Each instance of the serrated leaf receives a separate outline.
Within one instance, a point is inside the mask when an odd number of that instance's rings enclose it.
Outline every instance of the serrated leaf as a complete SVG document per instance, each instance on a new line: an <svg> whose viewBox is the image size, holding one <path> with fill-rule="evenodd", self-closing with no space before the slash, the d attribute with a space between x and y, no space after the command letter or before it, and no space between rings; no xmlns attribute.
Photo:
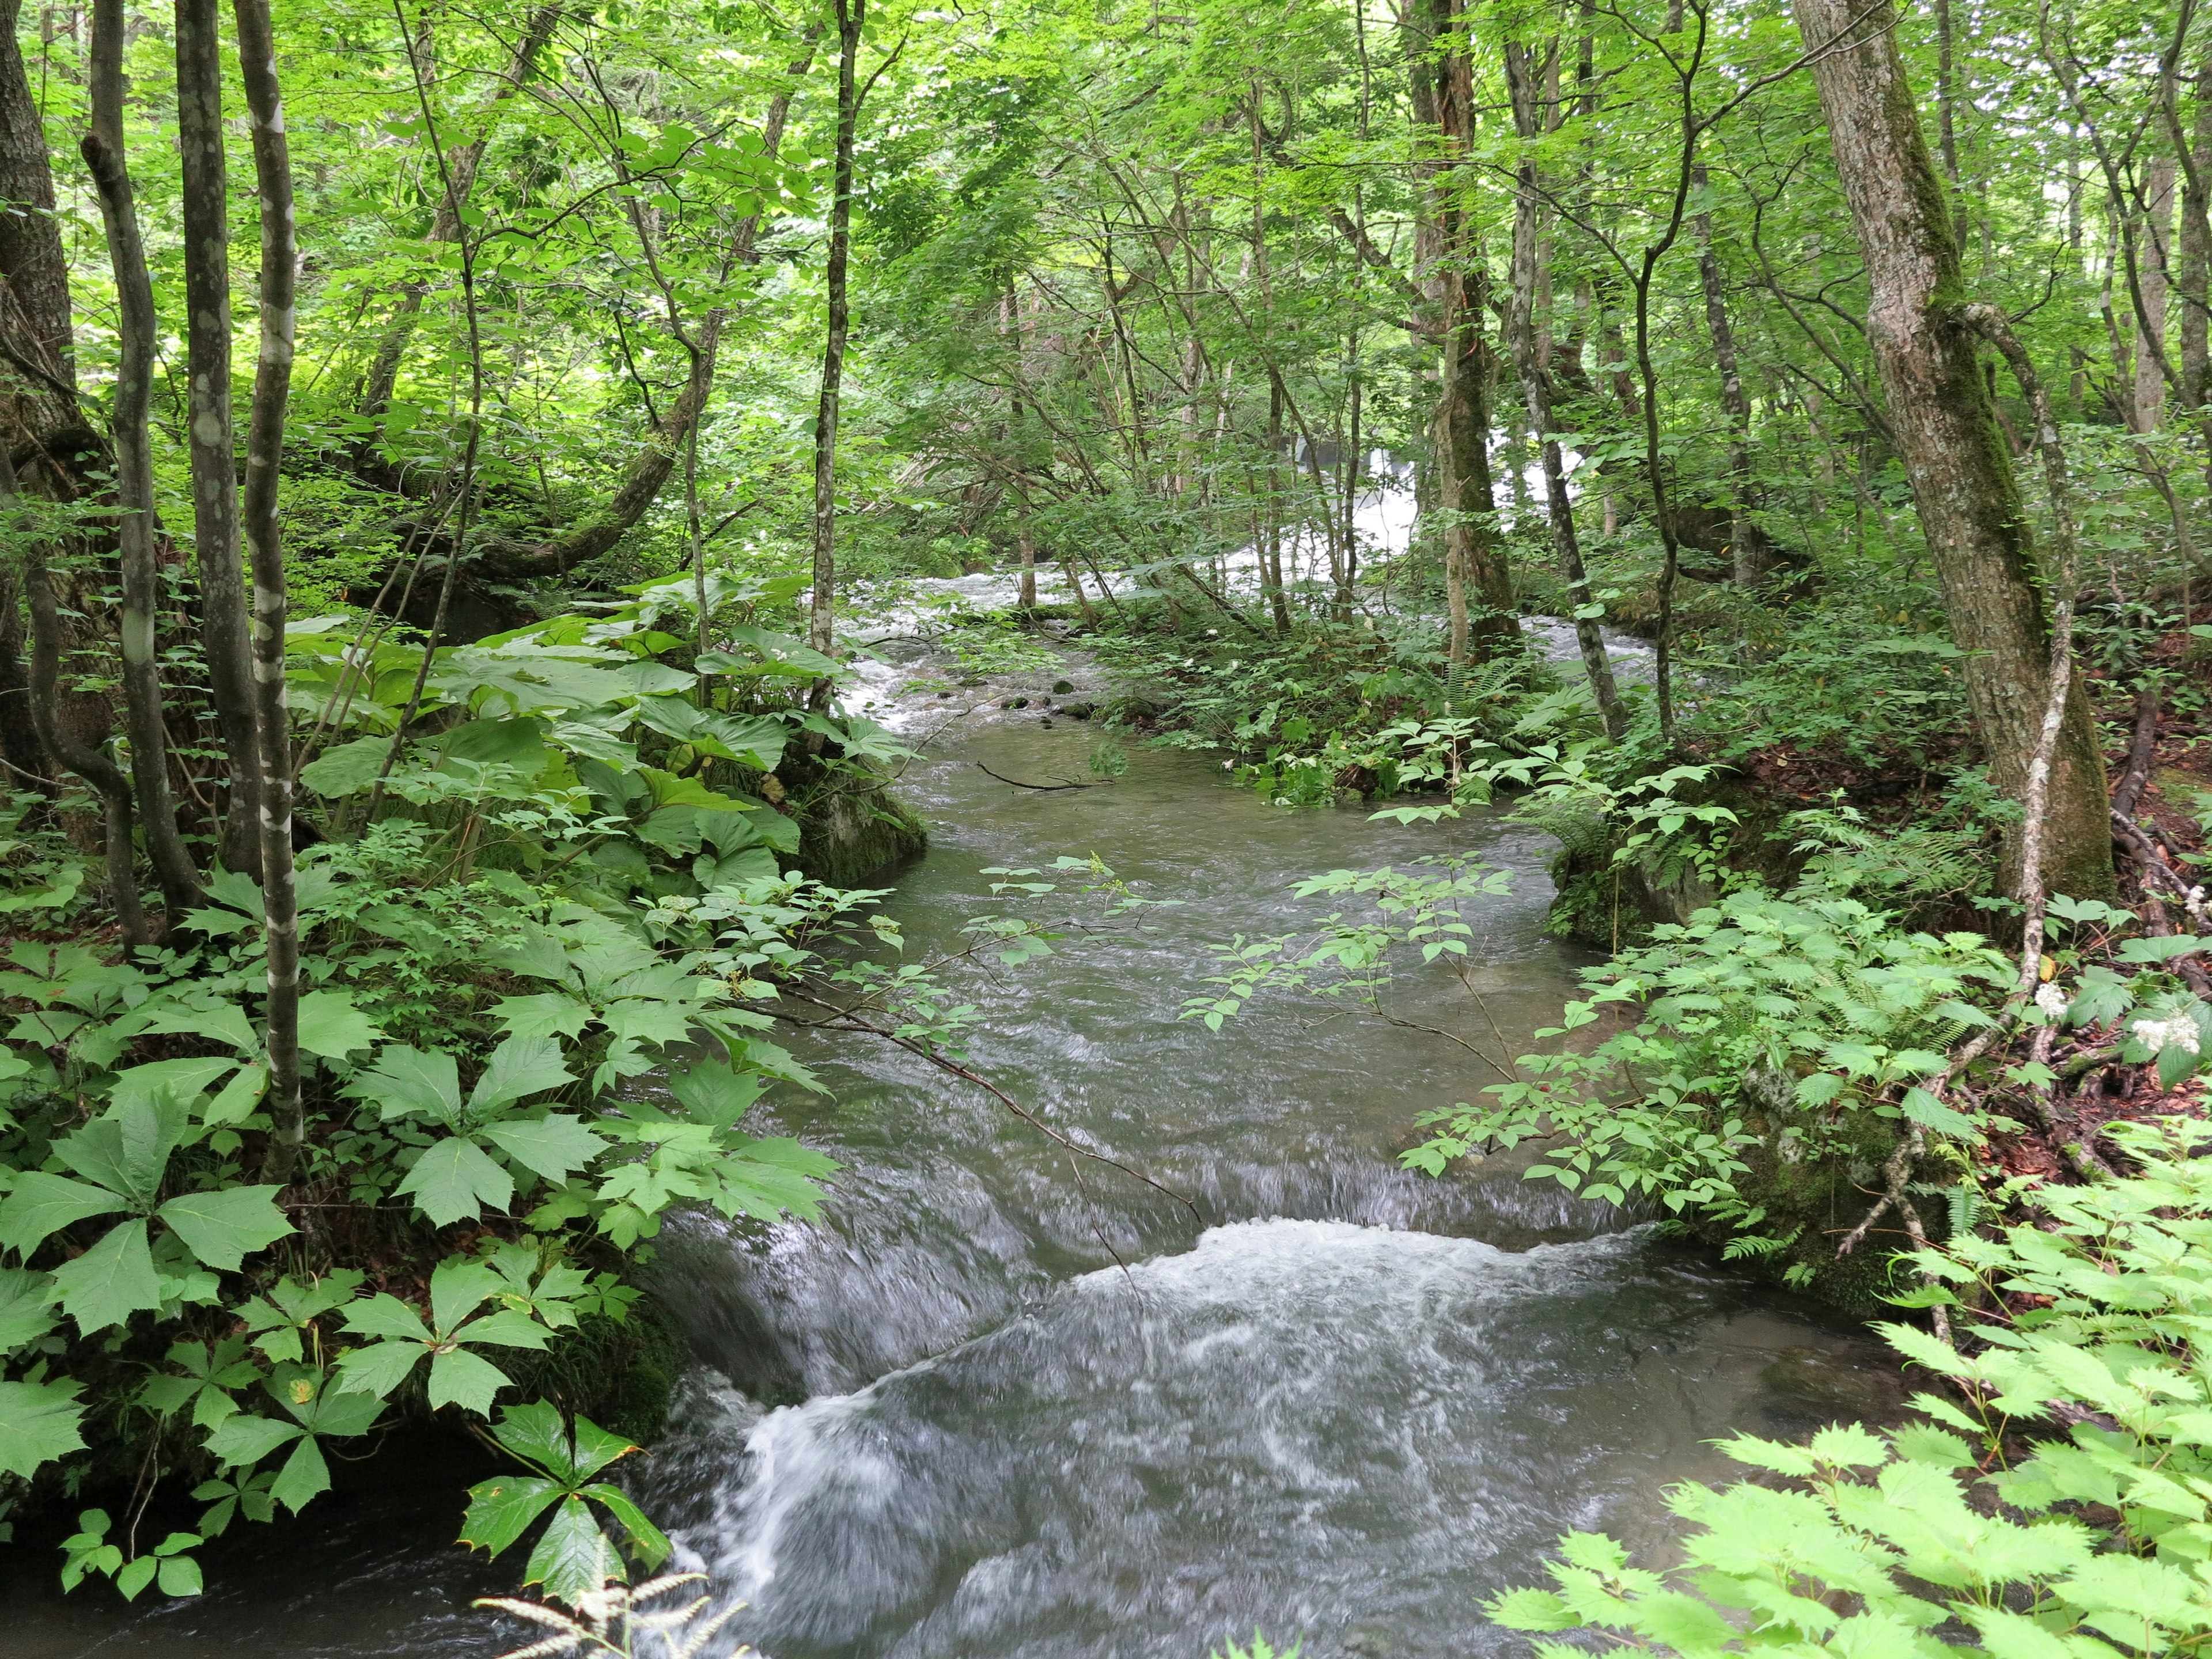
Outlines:
<svg viewBox="0 0 2212 1659"><path fill-rule="evenodd" d="M238 1124L249 1116L264 1095L268 1079L267 1064L257 1061L239 1070L207 1105L201 1121L210 1127Z"/></svg>
<svg viewBox="0 0 2212 1659"><path fill-rule="evenodd" d="M434 1353L428 1378L428 1401L434 1410L452 1402L476 1414L489 1417L497 1390L510 1384L507 1375L488 1361L462 1348Z"/></svg>
<svg viewBox="0 0 2212 1659"><path fill-rule="evenodd" d="M256 1186L181 1195L163 1204L156 1213L181 1238L200 1261L220 1271L236 1271L245 1255L264 1249L277 1238L298 1231L274 1201L284 1188L274 1186Z"/></svg>
<svg viewBox="0 0 2212 1659"><path fill-rule="evenodd" d="M428 1348L424 1343L391 1340L347 1351L336 1362L344 1392L361 1395L380 1402L397 1389L412 1371Z"/></svg>
<svg viewBox="0 0 2212 1659"><path fill-rule="evenodd" d="M508 1121L492 1125L483 1131L483 1137L531 1171L557 1184L572 1173L587 1166L608 1144L578 1117L565 1114L550 1114L543 1119Z"/></svg>
<svg viewBox="0 0 2212 1659"><path fill-rule="evenodd" d="M593 1521L583 1499L571 1496L560 1501L529 1560L523 1583L542 1584L548 1596L574 1607L581 1596L601 1589L609 1579L619 1575L619 1558Z"/></svg>
<svg viewBox="0 0 2212 1659"><path fill-rule="evenodd" d="M21 1269L0 1269L0 1358L41 1338L57 1322L47 1297L52 1282L49 1274Z"/></svg>
<svg viewBox="0 0 2212 1659"><path fill-rule="evenodd" d="M544 993L502 998L490 1012L505 1024L508 1036L527 1038L574 1037L580 1033L592 1017L589 1006L580 1000L560 993Z"/></svg>
<svg viewBox="0 0 2212 1659"><path fill-rule="evenodd" d="M116 1226L82 1255L55 1270L52 1296L78 1324L81 1334L88 1335L126 1321L132 1312L158 1307L161 1299L160 1280L152 1261L146 1222L134 1219Z"/></svg>
<svg viewBox="0 0 2212 1659"><path fill-rule="evenodd" d="M304 1431L296 1425L279 1419L240 1413L228 1419L210 1435L205 1449L225 1466L243 1466L256 1463L271 1450L299 1437Z"/></svg>
<svg viewBox="0 0 2212 1659"><path fill-rule="evenodd" d="M372 1066L347 1085L346 1094L374 1102L386 1121L416 1115L453 1128L459 1121L461 1099L457 1062L452 1054L394 1043L380 1048Z"/></svg>
<svg viewBox="0 0 2212 1659"><path fill-rule="evenodd" d="M396 1191L415 1197L420 1211L437 1227L479 1217L486 1207L503 1211L514 1195L514 1179L469 1139L456 1135L438 1141L422 1153Z"/></svg>
<svg viewBox="0 0 2212 1659"><path fill-rule="evenodd" d="M470 1097L468 1111L478 1117L537 1092L561 1087L574 1079L562 1061L558 1043L547 1036L510 1036L495 1048Z"/></svg>
<svg viewBox="0 0 2212 1659"><path fill-rule="evenodd" d="M341 1060L349 1054L373 1047L382 1036L381 1030L358 1010L350 994L325 990L308 993L300 997L298 1012L298 1042L301 1049L325 1059Z"/></svg>
<svg viewBox="0 0 2212 1659"><path fill-rule="evenodd" d="M441 1334L452 1332L469 1313L501 1290L505 1282L501 1275L485 1262L449 1256L434 1269L429 1287L433 1326Z"/></svg>
<svg viewBox="0 0 2212 1659"><path fill-rule="evenodd" d="M481 1483L469 1490L471 1500L459 1541L473 1548L483 1548L495 1557L514 1544L563 1492L559 1484L540 1476L504 1476Z"/></svg>
<svg viewBox="0 0 2212 1659"><path fill-rule="evenodd" d="M328 1468L314 1435L302 1434L269 1492L271 1498L296 1514L306 1504L330 1487Z"/></svg>
<svg viewBox="0 0 2212 1659"><path fill-rule="evenodd" d="M113 1192L41 1170L21 1174L0 1206L0 1244L27 1257L46 1237L76 1221L125 1208L125 1200Z"/></svg>
<svg viewBox="0 0 2212 1659"><path fill-rule="evenodd" d="M671 1553L671 1542L623 1491L605 1483L595 1483L582 1489L582 1495L602 1505L612 1514L623 1528L637 1556L648 1566L659 1565Z"/></svg>
<svg viewBox="0 0 2212 1659"><path fill-rule="evenodd" d="M84 1411L73 1400L81 1385L71 1380L48 1382L0 1382L0 1473L29 1479L42 1464L85 1448L79 1431Z"/></svg>

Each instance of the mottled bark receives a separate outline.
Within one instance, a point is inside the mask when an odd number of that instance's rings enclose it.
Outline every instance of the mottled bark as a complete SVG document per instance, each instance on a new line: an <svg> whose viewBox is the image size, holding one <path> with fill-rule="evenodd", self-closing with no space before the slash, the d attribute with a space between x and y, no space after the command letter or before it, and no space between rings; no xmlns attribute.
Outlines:
<svg viewBox="0 0 2212 1659"><path fill-rule="evenodd" d="M1958 253L1943 190L1925 142L1894 36L1895 17L1888 0L1862 9L1850 0L1792 0L1797 23L1809 51L1844 195L1856 227L1870 288L1865 328L1886 390L1889 422L1941 581L1972 714L1997 786L2015 799L2024 799L2049 691L2048 629L2009 454L1994 417L1964 304ZM2105 776L2087 703L2077 685L2065 704L2049 777L2048 848L2040 872L2048 891L2106 897L2113 890ZM2018 830L2008 840L2006 887L2017 893L2024 885Z"/></svg>
<svg viewBox="0 0 2212 1659"><path fill-rule="evenodd" d="M2156 431L2163 421L2167 388L2162 362L2167 330L2169 275L2173 264L2173 202L2176 178L2175 159L2169 154L2153 156L2145 173L2144 210L2139 241L2142 259L2139 280L2141 303L2137 317L2137 347L2133 398L2134 429L2141 434Z"/></svg>
<svg viewBox="0 0 2212 1659"><path fill-rule="evenodd" d="M0 198L9 209L0 215L0 415L7 422L3 439L27 463L40 450L46 434L82 423L76 401L68 266L54 213L55 198L43 126L17 39L21 0L0 0Z"/></svg>
<svg viewBox="0 0 2212 1659"><path fill-rule="evenodd" d="M259 331L242 506L243 529L251 553L252 585L252 663L258 775L255 791L266 949L265 1045L269 1067L267 1103L273 1127L265 1174L276 1182L292 1179L303 1157L305 1130L299 1048L300 940L293 854L291 749L284 650L288 598L278 508L284 430L295 346L297 246L290 166L268 0L235 0L241 80L251 117L260 233Z"/></svg>
<svg viewBox="0 0 2212 1659"><path fill-rule="evenodd" d="M88 72L92 124L80 147L98 192L117 291L118 356L111 398L121 602L119 627L126 727L137 814L172 923L202 901L198 872L179 832L168 779L167 745L154 635L160 592L154 532L154 491L149 420L157 328L151 282L124 155L122 54L125 24L124 0L94 0ZM33 580L29 586L35 601L44 583Z"/></svg>
<svg viewBox="0 0 2212 1659"><path fill-rule="evenodd" d="M1428 277L1440 343L1439 385L1434 429L1438 466L1437 505L1444 515L1443 543L1449 617L1447 653L1450 660L1486 659L1519 647L1520 630L1509 563L1495 537L1495 502L1488 454L1494 356L1484 336L1488 283L1466 196L1472 182L1459 169L1473 149L1476 116L1466 15L1460 0L1428 0L1430 35L1437 44L1429 100L1443 154L1430 177L1427 205L1436 226L1434 265Z"/></svg>

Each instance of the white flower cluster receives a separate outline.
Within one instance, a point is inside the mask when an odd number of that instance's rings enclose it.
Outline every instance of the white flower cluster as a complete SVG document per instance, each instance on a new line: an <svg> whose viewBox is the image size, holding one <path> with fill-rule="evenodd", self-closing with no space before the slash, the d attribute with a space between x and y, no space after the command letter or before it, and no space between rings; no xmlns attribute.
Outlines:
<svg viewBox="0 0 2212 1659"><path fill-rule="evenodd" d="M2039 986L2034 995L2034 1003L2045 1015L2055 1020L2063 1016L2070 1001L2069 994L2055 982L2046 982Z"/></svg>
<svg viewBox="0 0 2212 1659"><path fill-rule="evenodd" d="M2200 1052L2200 1036L2197 1022L2191 1012L2182 1010L2161 1019L2147 1018L2130 1022L2131 1033L2155 1056L2170 1046L2178 1047L2194 1055Z"/></svg>

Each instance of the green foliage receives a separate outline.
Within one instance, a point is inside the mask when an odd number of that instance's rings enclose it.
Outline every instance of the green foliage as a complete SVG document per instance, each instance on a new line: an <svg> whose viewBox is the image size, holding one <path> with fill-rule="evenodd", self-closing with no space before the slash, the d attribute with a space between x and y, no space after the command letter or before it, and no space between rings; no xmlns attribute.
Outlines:
<svg viewBox="0 0 2212 1659"><path fill-rule="evenodd" d="M1944 1052L1960 1034L1990 1023L1984 1003L2013 977L2011 965L1979 935L1905 933L1856 900L1747 891L1731 894L1685 925L1661 925L1650 942L1585 974L1593 994L1568 1006L1552 1038L1596 1026L1617 1006L1638 1017L1594 1044L1520 1056L1521 1078L1490 1087L1488 1103L1431 1113L1421 1121L1440 1132L1407 1158L1431 1172L1479 1149L1555 1134L1565 1139L1526 1171L1593 1197L1623 1202L1632 1195L1656 1200L1670 1211L1704 1212L1754 1236L1765 1213L1740 1188L1747 1148L1761 1144L1786 1163L1851 1155L1861 1148L1869 1123L1912 1122L1936 1133L1978 1139L1972 1121L1917 1085L1944 1066Z"/></svg>
<svg viewBox="0 0 2212 1659"><path fill-rule="evenodd" d="M639 1448L582 1419L565 1425L556 1409L542 1401L508 1409L490 1432L498 1443L533 1473L494 1479L473 1486L460 1541L495 1557L520 1540L541 1517L550 1516L529 1562L524 1583L543 1585L548 1595L573 1607L619 1574L620 1556L591 1516L593 1504L614 1516L635 1558L648 1569L665 1559L672 1547L625 1492L594 1477L611 1463Z"/></svg>
<svg viewBox="0 0 2212 1659"><path fill-rule="evenodd" d="M1773 1650L1824 1655L1984 1653L1996 1659L2195 1651L2212 1635L2212 1536L2204 1449L2212 1366L2199 1347L2206 1327L2212 1221L2212 1160L2200 1156L2202 1126L2116 1129L2142 1163L2133 1176L2028 1194L2039 1216L1988 1237L1968 1231L1915 1258L1972 1338L1951 1343L1905 1324L1882 1328L1905 1358L1946 1379L1955 1391L1916 1397L1924 1419L1887 1431L1838 1425L1796 1446L1741 1434L1721 1447L1759 1475L1725 1486L1685 1486L1668 1498L1682 1528L1679 1566L1639 1569L1612 1539L1585 1533L1564 1538L1551 1589L1510 1590L1486 1609L1498 1624L1544 1635L1571 1633L1685 1658ZM1547 1659L1586 1652L1581 1643L1535 1642Z"/></svg>

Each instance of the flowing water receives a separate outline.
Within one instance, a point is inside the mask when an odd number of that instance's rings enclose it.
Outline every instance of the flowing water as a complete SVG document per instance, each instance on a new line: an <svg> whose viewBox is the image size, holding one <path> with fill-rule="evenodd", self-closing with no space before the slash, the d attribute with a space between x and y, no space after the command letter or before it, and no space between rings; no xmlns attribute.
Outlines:
<svg viewBox="0 0 2212 1659"><path fill-rule="evenodd" d="M833 1092L776 1100L772 1116L844 1163L824 1226L672 1228L657 1271L703 1363L637 1486L722 1600L750 1604L730 1628L781 1659L1192 1659L1256 1627L1319 1658L1492 1653L1509 1645L1478 1616L1486 1594L1534 1577L1559 1531L1599 1526L1647 1547L1664 1540L1663 1488L1729 1470L1708 1443L1736 1429L1779 1435L1893 1409L1895 1383L1875 1345L1502 1161L1437 1181L1398 1166L1419 1111L1466 1098L1494 1076L1476 1053L1516 1053L1571 990L1575 959L1540 936L1548 891L1542 838L1500 822L1409 828L1370 823L1356 810L1285 812L1227 785L1215 761L1139 750L1110 786L1037 793L992 780L1082 781L1095 730L1031 710L953 718L904 780L936 839L890 902L916 957L957 945L962 922L992 908L985 869L1096 853L1146 896L1182 902L1066 937L1051 958L972 977L974 1064L1057 1131L1142 1173L1079 1161L979 1091L892 1048L803 1048ZM0 1555L9 1656L479 1656L514 1644L465 1606L511 1577L451 1547L458 1499L407 1489L335 1495L280 1532L244 1528L208 1551L209 1597L131 1611L46 1591L52 1558ZM1288 997L1256 1006L1216 1034L1176 1015L1209 969L1209 944L1299 929L1328 908L1290 892L1302 875L1413 859L1456 844L1516 872L1514 892L1482 912L1468 990L1442 971L1397 991L1395 1024Z"/></svg>

